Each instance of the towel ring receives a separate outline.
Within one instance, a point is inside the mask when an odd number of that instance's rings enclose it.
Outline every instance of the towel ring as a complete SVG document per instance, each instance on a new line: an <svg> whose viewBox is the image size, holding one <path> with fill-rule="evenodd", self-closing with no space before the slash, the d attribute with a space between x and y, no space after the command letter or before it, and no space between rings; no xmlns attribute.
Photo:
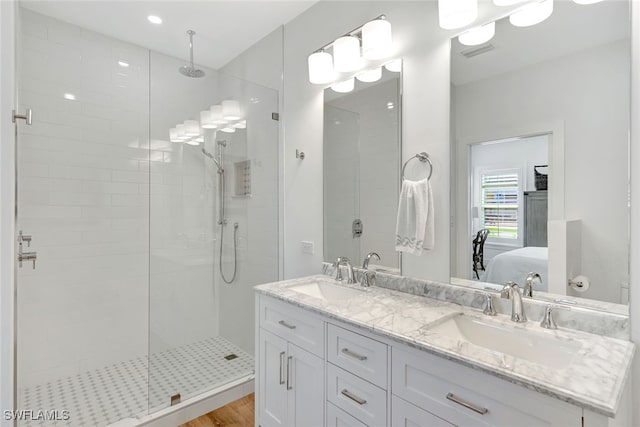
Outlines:
<svg viewBox="0 0 640 427"><path fill-rule="evenodd" d="M424 163L428 163L430 168L429 174L427 180L430 180L433 172L433 165L428 154L425 152L421 152L419 153L418 153L414 156L410 158L403 164L402 171L402 181L406 180L405 179L405 169L407 165L412 159L416 158L420 160L420 162Z"/></svg>

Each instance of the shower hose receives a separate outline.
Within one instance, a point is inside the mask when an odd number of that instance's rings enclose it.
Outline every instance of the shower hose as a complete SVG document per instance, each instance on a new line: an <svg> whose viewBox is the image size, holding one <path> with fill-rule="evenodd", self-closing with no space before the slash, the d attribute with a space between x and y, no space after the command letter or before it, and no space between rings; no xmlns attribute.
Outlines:
<svg viewBox="0 0 640 427"><path fill-rule="evenodd" d="M232 283L235 280L237 271L237 232L239 225L236 221L234 224L233 241L234 239L233 248L234 252L233 273L232 277L229 279L226 278L223 269L222 258L223 242L223 238L224 234L225 224L221 224L220 245L219 260L219 264L220 274L224 282L228 284Z"/></svg>

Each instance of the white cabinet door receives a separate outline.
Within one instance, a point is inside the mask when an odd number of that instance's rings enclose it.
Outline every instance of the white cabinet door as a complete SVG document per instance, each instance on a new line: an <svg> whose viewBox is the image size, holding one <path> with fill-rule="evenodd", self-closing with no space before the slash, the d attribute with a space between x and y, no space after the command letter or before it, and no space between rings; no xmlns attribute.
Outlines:
<svg viewBox="0 0 640 427"><path fill-rule="evenodd" d="M445 421L438 417L413 405L394 395L392 398L392 427L453 427L454 425Z"/></svg>
<svg viewBox="0 0 640 427"><path fill-rule="evenodd" d="M324 360L294 345L289 342L287 359L288 365L289 421L289 425L293 427L324 427Z"/></svg>
<svg viewBox="0 0 640 427"><path fill-rule="evenodd" d="M286 371L287 341L260 328L259 358L260 392L259 400L259 422L262 427L275 427L280 426L287 427L290 425L288 421L287 402Z"/></svg>

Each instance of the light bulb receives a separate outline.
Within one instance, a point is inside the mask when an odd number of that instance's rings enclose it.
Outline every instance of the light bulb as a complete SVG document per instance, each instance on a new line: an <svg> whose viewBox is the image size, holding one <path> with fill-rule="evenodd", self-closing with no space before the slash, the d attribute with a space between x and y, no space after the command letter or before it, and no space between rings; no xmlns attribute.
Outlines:
<svg viewBox="0 0 640 427"><path fill-rule="evenodd" d="M438 0L439 18L440 27L444 29L455 29L463 27L471 23L477 18L478 12L478 0Z"/></svg>
<svg viewBox="0 0 640 427"><path fill-rule="evenodd" d="M468 46L473 46L482 44L490 40L495 34L495 21L490 23L479 27L475 27L465 32L458 36L458 39L461 44Z"/></svg>
<svg viewBox="0 0 640 427"><path fill-rule="evenodd" d="M345 36L337 39L333 42L334 64L334 69L338 72L351 72L356 70L361 67L360 46L358 38L351 36Z"/></svg>
<svg viewBox="0 0 640 427"><path fill-rule="evenodd" d="M391 25L389 21L382 19L376 19L365 24L362 29L362 54L364 58L372 60L381 59L390 55L392 48L392 36Z"/></svg>
<svg viewBox="0 0 640 427"><path fill-rule="evenodd" d="M388 71L393 72L401 72L402 68L402 60L400 59L396 59L392 61L385 64L385 67Z"/></svg>
<svg viewBox="0 0 640 427"><path fill-rule="evenodd" d="M526 27L535 25L547 19L553 13L553 0L544 0L539 2L527 4L517 11L509 16L509 20L511 24L517 27Z"/></svg>
<svg viewBox="0 0 640 427"><path fill-rule="evenodd" d="M342 93L346 93L350 92L354 89L355 81L354 83L354 78L351 78L344 81L334 83L330 88L336 92Z"/></svg>
<svg viewBox="0 0 640 427"><path fill-rule="evenodd" d="M333 59L331 55L323 50L309 55L308 60L309 82L315 84L326 84L333 81L335 78L335 73L333 67Z"/></svg>
<svg viewBox="0 0 640 427"><path fill-rule="evenodd" d="M377 68L366 70L356 75L356 77L359 81L366 82L373 82L377 81L381 78L382 74L382 69L381 67L377 67Z"/></svg>
<svg viewBox="0 0 640 427"><path fill-rule="evenodd" d="M213 115L211 111L209 110L205 110L200 112L200 126L204 129L213 129L217 128L217 124L213 122Z"/></svg>
<svg viewBox="0 0 640 427"><path fill-rule="evenodd" d="M228 120L237 120L241 118L240 105L238 101L234 100L224 100L222 103L222 115L223 119Z"/></svg>

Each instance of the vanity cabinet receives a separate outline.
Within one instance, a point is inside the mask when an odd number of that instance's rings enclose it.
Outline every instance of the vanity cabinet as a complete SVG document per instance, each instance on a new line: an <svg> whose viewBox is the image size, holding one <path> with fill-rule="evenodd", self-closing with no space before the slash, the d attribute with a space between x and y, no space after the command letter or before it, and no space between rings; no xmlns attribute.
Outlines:
<svg viewBox="0 0 640 427"><path fill-rule="evenodd" d="M256 318L258 334L256 417L256 426L340 427L473 426L544 426L580 427L584 425L608 425L602 416L586 418L589 413L578 407L439 356L394 341L385 336L372 333L258 293L256 304L259 314Z"/></svg>
<svg viewBox="0 0 640 427"><path fill-rule="evenodd" d="M256 401L257 412L256 423L264 427L324 427L324 395L325 365L323 351L324 345L323 321L300 310L275 301L268 301L260 306L260 328L258 328L258 347L259 355L256 360L258 373L257 383L258 397Z"/></svg>

